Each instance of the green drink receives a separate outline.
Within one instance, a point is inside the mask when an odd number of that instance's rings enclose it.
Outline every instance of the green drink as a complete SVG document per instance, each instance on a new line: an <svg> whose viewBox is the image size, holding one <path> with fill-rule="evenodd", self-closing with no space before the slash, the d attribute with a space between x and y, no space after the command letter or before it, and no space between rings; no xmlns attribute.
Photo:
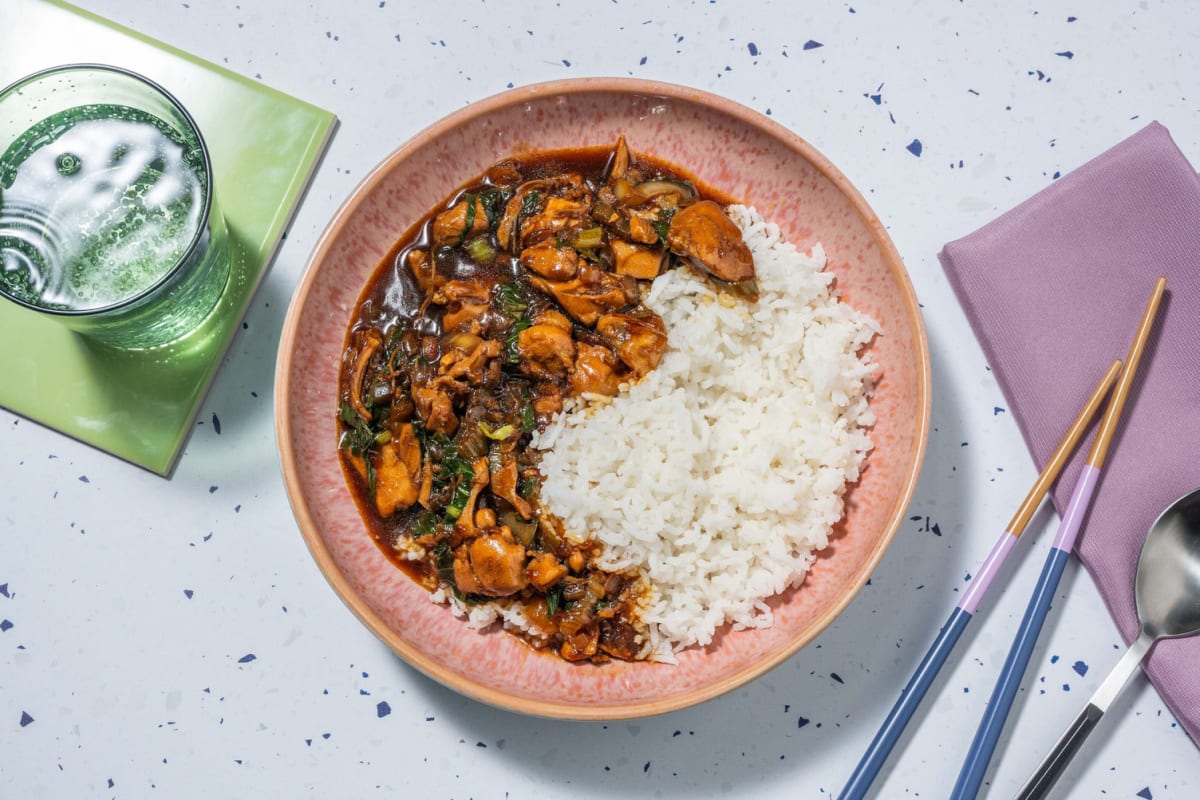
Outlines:
<svg viewBox="0 0 1200 800"><path fill-rule="evenodd" d="M132 348L152 347L178 339L200 325L219 300L229 273L227 237L212 196L210 167L202 139L188 115L169 95L138 76L108 68L71 66L30 77L0 94L0 111L6 120L0 160L0 294L111 345ZM30 112L14 126L9 108L21 104Z"/></svg>

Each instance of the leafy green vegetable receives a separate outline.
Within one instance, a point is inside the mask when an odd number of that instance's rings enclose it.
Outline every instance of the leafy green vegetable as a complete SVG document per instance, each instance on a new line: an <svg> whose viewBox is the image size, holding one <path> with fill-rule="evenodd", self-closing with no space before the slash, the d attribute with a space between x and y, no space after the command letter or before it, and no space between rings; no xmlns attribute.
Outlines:
<svg viewBox="0 0 1200 800"><path fill-rule="evenodd" d="M475 194L467 193L463 195L463 199L467 204L464 227L455 245L456 246L461 246L473 228L477 211Z"/></svg>
<svg viewBox="0 0 1200 800"><path fill-rule="evenodd" d="M505 339L505 349L506 361L510 364L517 364L519 360L518 339L520 332L530 327L532 323L528 317L520 317L513 325Z"/></svg>
<svg viewBox="0 0 1200 800"><path fill-rule="evenodd" d="M537 190L532 190L523 198L519 216L526 216L536 213L539 209L541 202L541 192Z"/></svg>
<svg viewBox="0 0 1200 800"><path fill-rule="evenodd" d="M441 542L434 548L433 553L440 580L454 586L453 573L453 554L448 542Z"/></svg>
<svg viewBox="0 0 1200 800"><path fill-rule="evenodd" d="M445 510L445 516L448 522L455 522L461 514L469 498L474 471L469 461L462 457L452 445L448 445L441 462L439 474L435 478L435 485L441 487L454 485L450 500Z"/></svg>
<svg viewBox="0 0 1200 800"><path fill-rule="evenodd" d="M500 309L505 315L515 319L523 315L528 309L528 304L524 296L521 286L515 282L498 284L495 291L495 298Z"/></svg>
<svg viewBox="0 0 1200 800"><path fill-rule="evenodd" d="M546 592L545 599L548 616L554 616L562 605L562 587L560 583Z"/></svg>
<svg viewBox="0 0 1200 800"><path fill-rule="evenodd" d="M349 451L353 456L363 456L376 440L376 434L370 427L353 409L348 402L343 401L339 409L339 419L347 427L342 433L339 443L339 448Z"/></svg>
<svg viewBox="0 0 1200 800"><path fill-rule="evenodd" d="M667 208L661 211L656 219L652 224L661 242L666 245L669 227L672 219L675 213L675 209Z"/></svg>
<svg viewBox="0 0 1200 800"><path fill-rule="evenodd" d="M493 228L501 215L505 199L504 193L498 189L491 188L483 190L479 193L478 198L483 206L488 220L489 228Z"/></svg>
<svg viewBox="0 0 1200 800"><path fill-rule="evenodd" d="M417 517L413 522L410 529L411 536L414 538L435 534L437 531L437 520L436 515L431 512L424 512Z"/></svg>
<svg viewBox="0 0 1200 800"><path fill-rule="evenodd" d="M364 455L363 460L365 467L368 493L374 499L376 491L376 471L369 456Z"/></svg>

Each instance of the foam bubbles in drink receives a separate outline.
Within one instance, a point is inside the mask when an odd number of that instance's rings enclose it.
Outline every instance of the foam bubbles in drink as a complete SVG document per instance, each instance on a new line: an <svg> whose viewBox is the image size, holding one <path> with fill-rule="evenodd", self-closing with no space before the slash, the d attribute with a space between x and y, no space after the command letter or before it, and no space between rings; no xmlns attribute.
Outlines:
<svg viewBox="0 0 1200 800"><path fill-rule="evenodd" d="M155 116L123 106L91 105L66 110L38 123L10 146L0 159L0 279L9 292L31 304L47 308L86 310L111 306L139 294L162 278L189 248L203 220L206 182L200 148Z"/></svg>

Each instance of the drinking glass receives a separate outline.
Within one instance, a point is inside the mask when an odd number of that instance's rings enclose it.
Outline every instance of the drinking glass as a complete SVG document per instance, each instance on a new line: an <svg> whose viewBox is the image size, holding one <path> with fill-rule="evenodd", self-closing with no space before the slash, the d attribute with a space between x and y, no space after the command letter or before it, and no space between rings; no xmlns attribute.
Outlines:
<svg viewBox="0 0 1200 800"><path fill-rule="evenodd" d="M0 91L0 295L34 313L49 316L84 336L117 348L146 349L176 341L200 326L219 301L231 272L228 233L214 196L211 157L192 116L168 91L147 78L122 68L91 63L54 67L26 77Z"/></svg>

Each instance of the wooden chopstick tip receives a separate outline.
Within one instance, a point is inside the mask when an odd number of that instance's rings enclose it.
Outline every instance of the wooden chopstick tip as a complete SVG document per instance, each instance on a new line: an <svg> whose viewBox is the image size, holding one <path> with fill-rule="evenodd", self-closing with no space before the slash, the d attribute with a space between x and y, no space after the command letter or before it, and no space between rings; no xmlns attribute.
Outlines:
<svg viewBox="0 0 1200 800"><path fill-rule="evenodd" d="M1098 469L1102 466L1119 422L1125 403L1130 391L1165 292L1167 279L1160 276L1155 283L1154 289L1141 317L1122 370L1087 459L1088 464Z"/></svg>

